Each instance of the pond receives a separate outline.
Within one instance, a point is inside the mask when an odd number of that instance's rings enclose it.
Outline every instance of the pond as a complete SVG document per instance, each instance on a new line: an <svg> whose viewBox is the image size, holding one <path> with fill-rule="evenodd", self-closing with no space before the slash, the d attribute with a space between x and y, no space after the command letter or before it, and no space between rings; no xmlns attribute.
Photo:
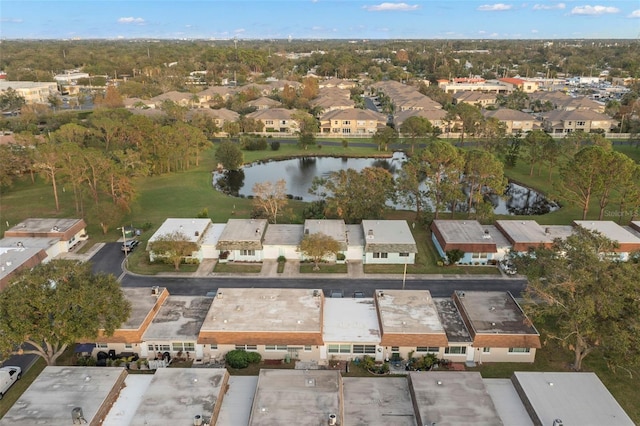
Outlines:
<svg viewBox="0 0 640 426"><path fill-rule="evenodd" d="M252 189L255 183L270 181L274 182L283 178L287 183L287 194L294 198L305 201L312 201L318 198L308 192L315 177L327 177L334 171L351 168L357 170L372 166L381 167L389 170L395 177L407 158L403 152L395 152L391 158L357 158L335 157L305 157L275 161L264 161L253 163L236 172L213 172L213 183L215 188L231 195L243 197L249 197L253 195ZM494 206L495 214L516 215L542 215L556 210L560 207L555 203L546 199L542 194L510 181L503 196L491 196L487 198ZM399 209L406 209L401 205L392 205ZM465 206L457 206L463 210Z"/></svg>

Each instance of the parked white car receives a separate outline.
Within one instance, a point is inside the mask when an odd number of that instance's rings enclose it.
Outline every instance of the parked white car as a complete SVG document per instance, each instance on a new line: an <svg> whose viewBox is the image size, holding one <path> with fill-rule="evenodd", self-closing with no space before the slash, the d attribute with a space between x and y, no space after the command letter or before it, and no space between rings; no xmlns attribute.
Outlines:
<svg viewBox="0 0 640 426"><path fill-rule="evenodd" d="M16 366L8 366L0 368L0 399L2 399L4 395L7 391L15 382L21 378L21 368Z"/></svg>

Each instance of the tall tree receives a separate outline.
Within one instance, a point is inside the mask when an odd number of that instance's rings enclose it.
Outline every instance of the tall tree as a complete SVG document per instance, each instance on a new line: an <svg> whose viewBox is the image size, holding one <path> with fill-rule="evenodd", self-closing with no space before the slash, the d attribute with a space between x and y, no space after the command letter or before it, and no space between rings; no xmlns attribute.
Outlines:
<svg viewBox="0 0 640 426"><path fill-rule="evenodd" d="M519 272L525 274L529 280L525 296L528 302L524 306L530 315L546 328L549 338L556 340L574 353L573 369L581 371L584 358L597 350L603 354L611 368L621 368L629 372L640 365L640 286L640 264L621 262L602 255L614 251L615 244L600 235L578 227L572 235L563 240L556 240L551 248L540 248L524 255L515 257L514 263Z"/></svg>
<svg viewBox="0 0 640 426"><path fill-rule="evenodd" d="M276 224L278 216L281 215L284 208L288 202L286 191L286 182L283 178L274 183L270 181L254 184L253 189L254 197L252 201L255 208L265 214L270 223Z"/></svg>
<svg viewBox="0 0 640 426"><path fill-rule="evenodd" d="M405 135L408 135L411 147L411 154L415 153L414 152L414 148L418 138L424 138L432 132L432 126L430 122L426 118L418 116L413 116L408 118L401 124L400 128L400 132Z"/></svg>
<svg viewBox="0 0 640 426"><path fill-rule="evenodd" d="M314 270L320 270L319 263L327 257L338 253L340 249L339 243L333 237L320 233L314 233L303 236L298 249L305 257L312 259L314 263Z"/></svg>
<svg viewBox="0 0 640 426"><path fill-rule="evenodd" d="M56 361L69 346L79 341L94 341L101 331L109 337L130 315L131 307L114 276L103 274L93 275L90 263L81 263L69 260L54 260L46 264L41 264L17 276L4 291L0 292L0 354L27 353L39 355L50 365L55 365ZM25 342L29 349L19 349Z"/></svg>
<svg viewBox="0 0 640 426"><path fill-rule="evenodd" d="M466 103L457 103L454 108L455 113L462 123L461 132L461 144L464 144L464 140L465 134L474 135L477 128L480 128L479 124L483 121L483 117L479 108L473 105Z"/></svg>
<svg viewBox="0 0 640 426"><path fill-rule="evenodd" d="M224 141L216 148L215 158L218 163L221 164L224 169L229 170L238 170L242 166L243 162L243 154L239 147L234 143L230 141Z"/></svg>
<svg viewBox="0 0 640 426"><path fill-rule="evenodd" d="M373 141L377 146L379 151L387 151L389 145L398 142L398 132L394 129L388 126L384 126L383 128L379 128L373 136Z"/></svg>
<svg viewBox="0 0 640 426"><path fill-rule="evenodd" d="M506 180L504 176L503 164L497 158L487 151L475 150L471 150L466 152L466 157L464 179L468 192L468 211L470 215L473 207L482 203L485 195L492 194L502 195L506 186Z"/></svg>
<svg viewBox="0 0 640 426"><path fill-rule="evenodd" d="M382 168L376 167L368 167L359 171L350 169L333 172L326 178L315 178L309 193L314 194L326 199L328 211L350 223L356 223L364 219L381 219L386 207L386 203L395 197L394 188L394 179L390 172Z"/></svg>
<svg viewBox="0 0 640 426"><path fill-rule="evenodd" d="M525 155L530 167L529 176L533 176L535 166L541 162L544 158L545 154L544 150L550 144L548 139L553 139L550 135L543 131L537 129L530 132L525 136L524 141Z"/></svg>
<svg viewBox="0 0 640 426"><path fill-rule="evenodd" d="M59 152L57 147L52 143L46 143L38 146L35 157L34 168L40 172L52 185L56 211L60 210L57 183L57 178L62 169L62 166Z"/></svg>
<svg viewBox="0 0 640 426"><path fill-rule="evenodd" d="M604 161L601 165L601 191L599 195L599 215L598 220L603 220L605 210L609 203L611 198L612 192L619 188L623 188L626 182L634 182L634 174L638 166L632 159L625 154L611 150L606 152ZM639 181L634 184L640 185Z"/></svg>
<svg viewBox="0 0 640 426"><path fill-rule="evenodd" d="M156 254L156 257L165 259L174 266L175 270L178 271L184 258L191 255L199 249L195 242L189 241L189 239L182 231L175 231L158 236L154 241L150 242L149 248Z"/></svg>
<svg viewBox="0 0 640 426"><path fill-rule="evenodd" d="M562 196L582 209L582 220L586 220L592 197L600 192L602 188L602 166L605 162L606 152L601 146L588 146L577 152L574 157L560 168L560 178L558 187Z"/></svg>

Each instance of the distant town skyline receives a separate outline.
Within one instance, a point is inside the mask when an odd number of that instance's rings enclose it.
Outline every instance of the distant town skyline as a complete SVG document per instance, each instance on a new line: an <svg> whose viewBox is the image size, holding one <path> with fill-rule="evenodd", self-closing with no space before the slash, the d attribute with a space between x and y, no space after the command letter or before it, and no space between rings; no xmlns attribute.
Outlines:
<svg viewBox="0 0 640 426"><path fill-rule="evenodd" d="M638 39L640 35L640 4L638 0L555 1L547 0L494 2L481 0L406 0L402 1L322 0L211 0L207 1L177 0L98 1L88 0L61 1L53 0L3 0L0 4L0 39L134 39L143 38L166 39L343 39L353 40L374 39Z"/></svg>

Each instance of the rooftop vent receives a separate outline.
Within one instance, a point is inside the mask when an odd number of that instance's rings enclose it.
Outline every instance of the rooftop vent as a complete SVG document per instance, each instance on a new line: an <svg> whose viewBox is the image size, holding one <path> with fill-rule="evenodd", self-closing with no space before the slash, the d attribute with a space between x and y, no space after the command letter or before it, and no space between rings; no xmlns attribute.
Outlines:
<svg viewBox="0 0 640 426"><path fill-rule="evenodd" d="M52 231L57 232L60 230L58 226L53 226L52 229Z"/></svg>
<svg viewBox="0 0 640 426"><path fill-rule="evenodd" d="M384 297L384 293L383 291L379 291L378 294L379 297Z"/></svg>
<svg viewBox="0 0 640 426"><path fill-rule="evenodd" d="M153 286L151 290L151 294L154 295L158 295L159 293L159 286Z"/></svg>
<svg viewBox="0 0 640 426"><path fill-rule="evenodd" d="M372 229L369 229L367 233L367 239L373 239L374 237L374 233Z"/></svg>
<svg viewBox="0 0 640 426"><path fill-rule="evenodd" d="M260 229L256 229L255 232L256 235L259 235L260 233Z"/></svg>
<svg viewBox="0 0 640 426"><path fill-rule="evenodd" d="M554 419L552 426L563 426L563 421L560 419Z"/></svg>
<svg viewBox="0 0 640 426"><path fill-rule="evenodd" d="M308 228L304 230L304 234L307 235L309 235L309 229Z"/></svg>
<svg viewBox="0 0 640 426"><path fill-rule="evenodd" d="M489 310L491 311L495 311L497 309L493 306L491 306Z"/></svg>
<svg viewBox="0 0 640 426"><path fill-rule="evenodd" d="M550 228L548 227L545 228L545 233L546 235L550 235L551 231L550 233Z"/></svg>
<svg viewBox="0 0 640 426"><path fill-rule="evenodd" d="M482 237L484 239L491 239L491 236L488 229L485 229L483 234Z"/></svg>
<svg viewBox="0 0 640 426"><path fill-rule="evenodd" d="M458 296L462 298L465 297L465 292L461 291L459 291L458 294Z"/></svg>
<svg viewBox="0 0 640 426"><path fill-rule="evenodd" d="M24 247L23 243L20 241L18 241L17 244L18 247Z"/></svg>
<svg viewBox="0 0 640 426"><path fill-rule="evenodd" d="M73 424L80 424L87 423L87 422L83 415L83 411L81 407L74 407L71 412L72 420Z"/></svg>
<svg viewBox="0 0 640 426"><path fill-rule="evenodd" d="M220 299L224 298L223 297L223 294L220 290L217 294L217 298Z"/></svg>
<svg viewBox="0 0 640 426"><path fill-rule="evenodd" d="M193 425L196 426L200 426L203 424L203 420L201 415L195 415L193 421Z"/></svg>
<svg viewBox="0 0 640 426"><path fill-rule="evenodd" d="M443 382L439 380L435 383L439 386L442 386Z"/></svg>
<svg viewBox="0 0 640 426"><path fill-rule="evenodd" d="M195 236L198 237L200 233L198 233L200 232L196 230L195 232Z"/></svg>
<svg viewBox="0 0 640 426"><path fill-rule="evenodd" d="M328 420L328 425L333 426L337 425L337 416L334 414L330 414Z"/></svg>
<svg viewBox="0 0 640 426"><path fill-rule="evenodd" d="M320 296L320 292L318 290L314 290L313 293L313 297L318 297Z"/></svg>

